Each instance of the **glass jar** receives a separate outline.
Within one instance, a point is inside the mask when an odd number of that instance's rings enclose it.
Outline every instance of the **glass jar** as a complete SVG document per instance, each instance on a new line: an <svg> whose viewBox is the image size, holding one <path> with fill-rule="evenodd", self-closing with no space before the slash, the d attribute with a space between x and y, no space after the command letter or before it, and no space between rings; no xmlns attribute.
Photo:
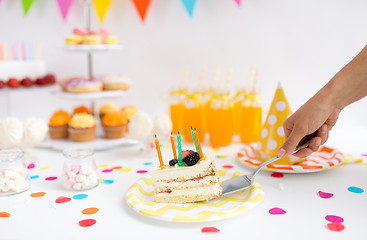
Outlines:
<svg viewBox="0 0 367 240"><path fill-rule="evenodd" d="M99 183L99 178L98 174L97 167L94 160L94 150L91 148L74 148L70 149L66 149L62 152L65 159L63 168L62 181L65 188L71 190L85 190L90 189L96 187Z"/></svg>
<svg viewBox="0 0 367 240"><path fill-rule="evenodd" d="M30 180L27 168L24 162L24 152L19 149L12 149L10 150L1 150L0 153L0 195L9 195L18 193L26 191L30 188Z"/></svg>

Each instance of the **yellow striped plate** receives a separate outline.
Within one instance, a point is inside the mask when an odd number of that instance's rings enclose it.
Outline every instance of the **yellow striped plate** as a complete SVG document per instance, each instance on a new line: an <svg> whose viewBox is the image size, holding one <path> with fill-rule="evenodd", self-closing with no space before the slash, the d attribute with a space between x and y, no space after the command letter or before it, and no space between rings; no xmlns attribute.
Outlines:
<svg viewBox="0 0 367 240"><path fill-rule="evenodd" d="M140 179L130 187L126 195L126 199L127 203L132 209L141 214L156 219L175 222L201 222L219 220L235 216L245 212L253 208L261 202L264 196L264 192L261 186L255 181L254 186L249 189L240 191L229 195L221 196L216 199L211 200L207 202L200 202L188 204L159 203L155 201L151 177L145 177ZM219 170L221 181L241 175L242 173L227 169Z"/></svg>

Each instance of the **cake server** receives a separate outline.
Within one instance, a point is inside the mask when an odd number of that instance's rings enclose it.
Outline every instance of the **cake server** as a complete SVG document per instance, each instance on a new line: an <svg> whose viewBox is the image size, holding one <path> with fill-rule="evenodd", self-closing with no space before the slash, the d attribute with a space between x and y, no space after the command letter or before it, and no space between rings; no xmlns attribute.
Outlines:
<svg viewBox="0 0 367 240"><path fill-rule="evenodd" d="M279 157L275 157L263 163L258 167L250 174L246 175L241 175L237 177L226 180L222 182L221 183L222 191L222 195L228 194L242 190L246 189L252 186L253 184L254 179L256 175L262 168L275 161L280 159ZM303 140L299 143L295 150L292 154L304 148L308 147L309 143L312 138L316 136L316 133L312 133L314 134L309 135Z"/></svg>

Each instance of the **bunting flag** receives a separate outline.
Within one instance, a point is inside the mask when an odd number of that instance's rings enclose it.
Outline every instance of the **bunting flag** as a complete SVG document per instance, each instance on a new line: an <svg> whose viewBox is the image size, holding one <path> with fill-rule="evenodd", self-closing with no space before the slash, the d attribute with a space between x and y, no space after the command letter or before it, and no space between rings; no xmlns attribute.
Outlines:
<svg viewBox="0 0 367 240"><path fill-rule="evenodd" d="M149 7L151 0L132 0L139 14L142 21L143 23L145 19L145 16Z"/></svg>
<svg viewBox="0 0 367 240"><path fill-rule="evenodd" d="M74 0L57 0L64 22L66 19L71 6L72 5Z"/></svg>
<svg viewBox="0 0 367 240"><path fill-rule="evenodd" d="M111 0L94 0L93 2L96 9L97 14L99 19L101 23L103 23L104 17L111 2Z"/></svg>
<svg viewBox="0 0 367 240"><path fill-rule="evenodd" d="M30 8L34 1L35 0L22 0L23 9L24 11L24 15L28 15L27 14Z"/></svg>
<svg viewBox="0 0 367 240"><path fill-rule="evenodd" d="M241 6L241 0L234 0L239 7Z"/></svg>
<svg viewBox="0 0 367 240"><path fill-rule="evenodd" d="M191 17L193 16L193 12L196 4L196 0L181 0L190 16Z"/></svg>

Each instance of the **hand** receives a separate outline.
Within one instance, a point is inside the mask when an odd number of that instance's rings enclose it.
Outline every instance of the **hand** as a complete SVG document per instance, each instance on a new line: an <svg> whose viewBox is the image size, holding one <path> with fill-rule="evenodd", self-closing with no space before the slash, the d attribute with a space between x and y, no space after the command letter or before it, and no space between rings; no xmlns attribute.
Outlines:
<svg viewBox="0 0 367 240"><path fill-rule="evenodd" d="M316 95L315 95L284 122L283 126L285 135L285 141L282 147L278 150L277 155L279 157L284 157L291 154L295 149L301 140L307 135L309 135L317 131L317 136L311 139L308 147L301 150L294 154L296 157L305 157L318 150L321 145L325 143L329 136L329 132L335 124L341 110L326 103L323 99Z"/></svg>

